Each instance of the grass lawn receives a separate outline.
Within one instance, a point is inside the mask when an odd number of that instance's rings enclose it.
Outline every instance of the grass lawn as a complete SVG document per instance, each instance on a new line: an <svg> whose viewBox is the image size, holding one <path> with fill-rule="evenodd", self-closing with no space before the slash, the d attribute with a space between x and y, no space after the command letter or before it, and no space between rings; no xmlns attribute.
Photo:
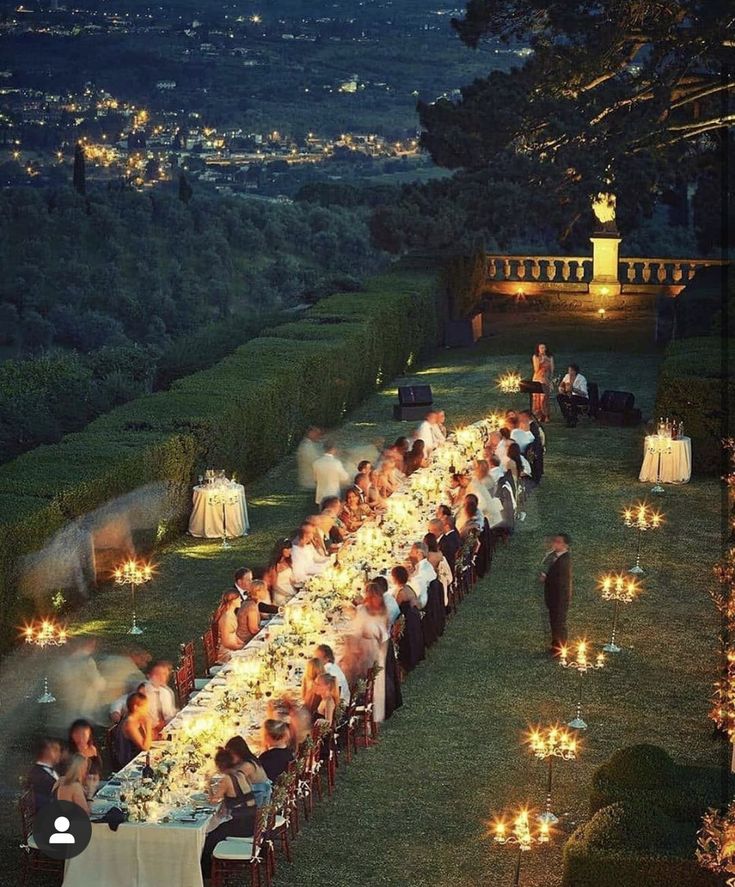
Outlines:
<svg viewBox="0 0 735 887"><path fill-rule="evenodd" d="M605 429L583 421L576 430L565 429L557 417L549 427L546 475L513 542L497 554L491 575L476 587L445 635L404 687L404 706L384 728L380 744L340 773L334 802L324 804L296 842L294 867L279 865L277 886L358 884L433 887L510 884L512 858L486 836L486 823L506 806L543 800L544 770L521 746L528 724L569 719L573 713L577 680L544 657L547 638L541 592L535 578L547 533L564 530L573 536L575 595L570 616L571 635L602 643L608 639L612 609L598 599L594 581L600 573L629 567L634 553L634 537L621 524L619 509L648 490L636 480L643 448L640 429ZM555 810L563 812L559 838L549 850L524 857L525 884L552 887L560 882L562 838L585 817L591 772L617 747L642 740L661 744L681 761L716 765L721 751L707 720L708 697L716 666L717 616L705 593L719 549L719 494L716 480L696 480L682 488L668 488L660 502L667 524L644 549L644 566L651 567L643 597L624 611L620 636L625 651L586 681L588 731L579 761L558 766ZM527 369L535 341L547 341L555 352L558 369L574 359L599 387L634 390L645 415L651 416L659 355L652 343L653 318L648 315L628 315L599 322L595 316L503 314L490 337L472 350L439 352L427 366L405 380L430 383L450 422L458 424L526 400L502 395L493 388L494 379L507 368ZM199 634L236 566L265 564L274 539L288 533L310 509L309 496L295 489L295 462L289 458L247 490L254 532L225 552L217 544L183 540L159 556L159 577L139 597L139 619L146 629L143 641L157 655L175 657L178 643ZM24 738L34 728L31 677L39 674L39 660L20 651L6 661L0 686L0 733L6 814L21 762L28 759ZM124 649L129 612L127 593L109 588L76 614L79 625L99 636L103 650ZM335 436L344 447L379 436L394 438L407 428L389 419L396 381L357 409ZM6 853L0 867L0 883L11 869L13 853ZM4 816L6 835L15 831L15 819Z"/></svg>

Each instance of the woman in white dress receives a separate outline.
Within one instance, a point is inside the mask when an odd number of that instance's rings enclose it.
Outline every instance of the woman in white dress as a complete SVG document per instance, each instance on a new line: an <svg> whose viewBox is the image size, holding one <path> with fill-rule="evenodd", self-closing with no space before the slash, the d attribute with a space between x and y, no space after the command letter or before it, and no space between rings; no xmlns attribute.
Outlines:
<svg viewBox="0 0 735 887"><path fill-rule="evenodd" d="M277 545L271 564L267 569L264 578L269 589L273 606L283 606L295 593L293 582L293 570L291 558L292 547L291 540L285 539Z"/></svg>
<svg viewBox="0 0 735 887"><path fill-rule="evenodd" d="M371 581L367 586L362 604L357 609L353 619L350 633L358 642L362 656L363 674L376 664L380 670L375 680L373 706L373 718L378 723L385 720L385 668L388 643L390 637L387 611L381 587Z"/></svg>

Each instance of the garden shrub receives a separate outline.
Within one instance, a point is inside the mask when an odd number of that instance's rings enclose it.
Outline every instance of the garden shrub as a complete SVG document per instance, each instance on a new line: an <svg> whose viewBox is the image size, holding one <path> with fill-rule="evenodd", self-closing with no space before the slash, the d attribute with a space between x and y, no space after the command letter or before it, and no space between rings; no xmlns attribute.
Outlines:
<svg viewBox="0 0 735 887"><path fill-rule="evenodd" d="M722 467L721 437L731 435L730 416L735 415L735 383L727 377L722 358L723 349L728 346L718 336L685 338L672 343L668 348L659 373L656 406L656 416L676 417L684 422L685 434L692 439L692 466L694 472L719 473Z"/></svg>
<svg viewBox="0 0 735 887"><path fill-rule="evenodd" d="M714 887L722 883L721 879L700 867L694 856L698 824L677 822L644 800L628 801L603 807L586 823L575 830L564 847L562 887L672 887L682 885L689 887Z"/></svg>

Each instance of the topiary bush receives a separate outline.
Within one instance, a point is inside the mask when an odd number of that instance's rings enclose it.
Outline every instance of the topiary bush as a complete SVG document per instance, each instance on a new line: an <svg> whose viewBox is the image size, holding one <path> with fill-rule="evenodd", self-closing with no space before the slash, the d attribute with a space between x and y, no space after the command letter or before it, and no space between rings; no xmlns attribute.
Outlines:
<svg viewBox="0 0 735 887"><path fill-rule="evenodd" d="M563 887L676 887L712 887L723 884L720 878L701 868L694 857L698 824L677 822L643 800L630 800L601 808L589 822L575 830L565 845L563 855Z"/></svg>
<svg viewBox="0 0 735 887"><path fill-rule="evenodd" d="M641 799L650 806L655 807L674 820L682 822L697 822L708 807L717 804L722 792L720 771L712 768L691 767L676 764L664 749L647 743L617 750L608 761L599 767L593 775L590 799L590 809L592 813L617 802L632 803Z"/></svg>

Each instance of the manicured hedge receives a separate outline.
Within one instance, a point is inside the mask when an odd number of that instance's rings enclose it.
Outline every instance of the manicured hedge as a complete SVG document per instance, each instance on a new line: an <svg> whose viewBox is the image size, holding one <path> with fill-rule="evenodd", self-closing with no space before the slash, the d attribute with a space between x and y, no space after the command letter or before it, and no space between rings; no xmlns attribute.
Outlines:
<svg viewBox="0 0 735 887"><path fill-rule="evenodd" d="M714 887L722 884L722 879L700 867L695 858L697 823L677 823L661 811L645 803L629 801L601 808L587 823L575 830L564 847L562 887L680 887Z"/></svg>
<svg viewBox="0 0 735 887"><path fill-rule="evenodd" d="M655 807L676 821L698 822L707 809L720 803L723 791L721 771L717 768L694 767L676 764L664 750L656 746L643 744L617 750L608 761L599 767L593 776L590 800L590 808L592 813L617 802L645 801L648 806Z"/></svg>
<svg viewBox="0 0 735 887"><path fill-rule="evenodd" d="M215 366L173 382L171 389L131 401L92 422L83 432L67 436L58 444L40 447L0 468L0 583L2 587L2 626L13 624L17 604L18 556L39 549L65 522L93 510L114 497L153 482L166 482L175 532L184 526L192 481L205 466L222 467L248 481L265 471L295 446L308 424L333 425L379 384L400 373L439 341L439 316L434 278L426 275L398 271L371 280L364 291L330 296L305 313L302 320L269 329L268 334L247 342Z"/></svg>
<svg viewBox="0 0 735 887"><path fill-rule="evenodd" d="M718 337L712 336L678 340L669 346L659 373L656 407L656 416L676 417L683 420L686 434L692 438L693 460L693 473L720 473L722 466L721 436L732 434L731 416L735 415L735 382L726 378L722 364L722 353L727 344Z"/></svg>

